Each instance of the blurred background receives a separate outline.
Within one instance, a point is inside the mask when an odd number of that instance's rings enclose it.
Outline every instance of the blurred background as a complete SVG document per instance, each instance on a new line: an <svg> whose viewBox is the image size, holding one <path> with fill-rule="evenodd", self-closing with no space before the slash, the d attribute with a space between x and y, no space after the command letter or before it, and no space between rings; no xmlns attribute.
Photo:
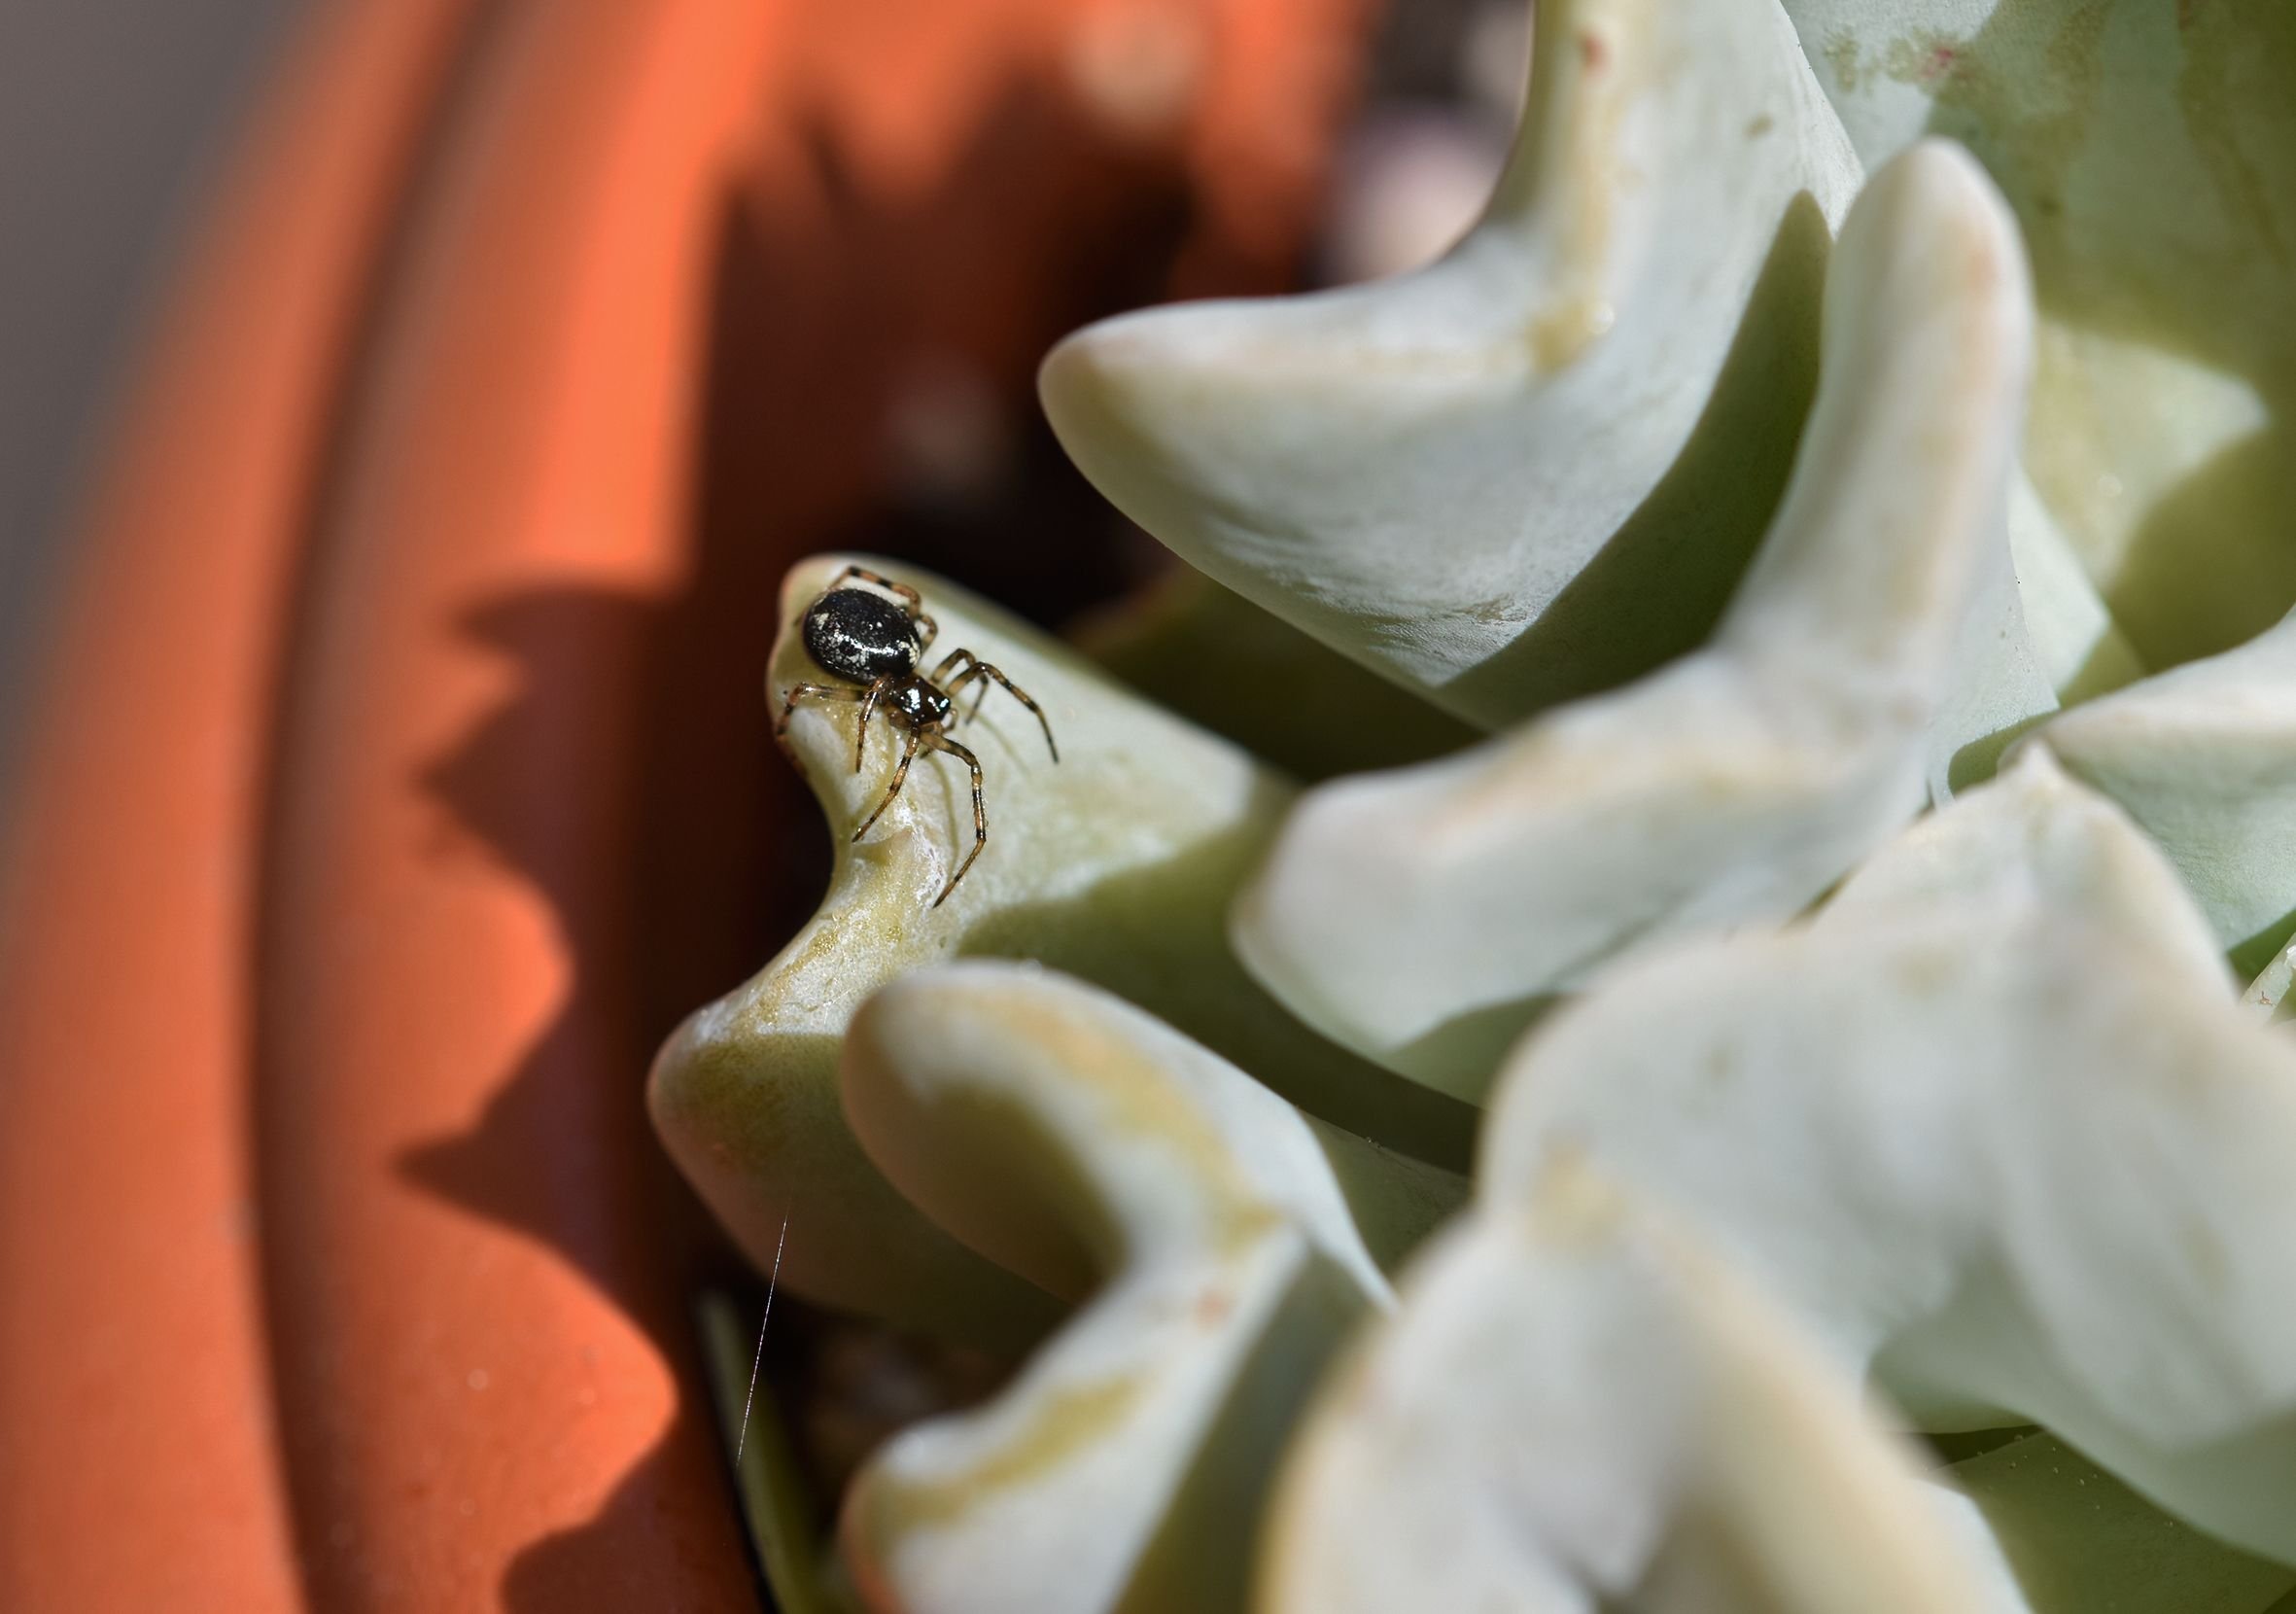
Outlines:
<svg viewBox="0 0 2296 1614"><path fill-rule="evenodd" d="M293 26L308 20L316 0L10 0L0 7L0 781L14 758L17 717L58 575L57 561L114 413L200 209ZM1360 98L1333 157L1328 210L1301 278L1335 283L1395 271L1439 251L1475 214L1504 153L1527 53L1527 8L1513 0L1395 0L1381 9ZM925 476L965 477L964 457L996 428L964 418L966 381L942 378L941 397L916 400L893 430L911 435Z"/></svg>
<svg viewBox="0 0 2296 1614"><path fill-rule="evenodd" d="M0 747L15 733L20 684L36 644L54 556L110 403L128 382L139 338L148 329L172 258L289 23L308 0L8 0L0 9Z"/></svg>

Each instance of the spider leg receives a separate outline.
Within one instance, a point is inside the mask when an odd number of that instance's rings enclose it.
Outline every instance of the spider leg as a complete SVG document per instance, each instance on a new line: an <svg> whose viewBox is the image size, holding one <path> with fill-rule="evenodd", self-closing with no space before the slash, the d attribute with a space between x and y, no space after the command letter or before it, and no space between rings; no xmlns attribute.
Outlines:
<svg viewBox="0 0 2296 1614"><path fill-rule="evenodd" d="M991 686L982 676L982 664L976 660L952 682L942 686L945 694L949 695L953 706L957 705L957 697L964 687L980 680L976 693L975 705L969 713L963 713L961 721L977 720Z"/></svg>
<svg viewBox="0 0 2296 1614"><path fill-rule="evenodd" d="M1059 759L1058 750L1047 716L1037 702L1016 685L996 666L976 660L944 690L953 699L963 686L977 679L990 681L1012 695L1036 716L1043 729L1053 760L1057 763ZM985 683L972 714L976 718L986 698L987 686Z"/></svg>
<svg viewBox="0 0 2296 1614"><path fill-rule="evenodd" d="M912 729L902 755L890 782L887 791L875 810L853 832L851 838L852 842L858 842L901 790L911 764L917 754L922 734L921 730Z"/></svg>
<svg viewBox="0 0 2296 1614"><path fill-rule="evenodd" d="M872 716L884 694L891 687L893 680L888 677L880 679L871 684L862 697L862 709L856 732L854 773L858 774L862 770L865 754L865 737Z"/></svg>
<svg viewBox="0 0 2296 1614"><path fill-rule="evenodd" d="M978 657L968 649L959 649L944 658L932 672L929 681L939 687L951 668L960 662L967 663L966 671L960 675L955 684L944 686L944 692L951 694L977 676ZM981 707L985 702L989 686L985 684L980 686L974 709L959 719L966 721L977 719Z"/></svg>
<svg viewBox="0 0 2296 1614"><path fill-rule="evenodd" d="M917 636L917 645L921 656L937 636L937 624L932 617L914 610L911 614Z"/></svg>
<svg viewBox="0 0 2296 1614"><path fill-rule="evenodd" d="M862 691L842 686L800 682L790 687L773 730L774 739L785 752L789 750L785 736L794 708L801 699L810 697L835 702L852 702L865 698Z"/></svg>
<svg viewBox="0 0 2296 1614"><path fill-rule="evenodd" d="M933 904L936 908L946 901L985 848L988 834L984 802L982 770L975 754L965 747L938 734L930 734L925 737L934 750L954 755L963 762L970 772L976 837L973 847Z"/></svg>

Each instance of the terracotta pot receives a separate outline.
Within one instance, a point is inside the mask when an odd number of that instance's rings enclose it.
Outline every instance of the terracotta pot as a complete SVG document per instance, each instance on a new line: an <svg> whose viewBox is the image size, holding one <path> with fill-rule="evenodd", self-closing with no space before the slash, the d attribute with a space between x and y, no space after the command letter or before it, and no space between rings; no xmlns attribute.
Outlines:
<svg viewBox="0 0 2296 1614"><path fill-rule="evenodd" d="M800 888L815 819L769 764L755 701L775 578L788 559L868 529L903 400L952 374L1015 409L1042 347L1165 264L1192 291L1272 284L1296 247L1361 22L1353 0L893 0L845 8L758 0L335 0L294 47L181 288L87 523L13 809L0 925L0 1606L12 1610L748 1608L757 1594L690 1361L691 1209L663 1175L639 1102L646 1052L672 1018L748 968ZM1040 575L958 523L935 564L1025 595ZM1037 548L1045 603L1091 592L1094 562Z"/></svg>

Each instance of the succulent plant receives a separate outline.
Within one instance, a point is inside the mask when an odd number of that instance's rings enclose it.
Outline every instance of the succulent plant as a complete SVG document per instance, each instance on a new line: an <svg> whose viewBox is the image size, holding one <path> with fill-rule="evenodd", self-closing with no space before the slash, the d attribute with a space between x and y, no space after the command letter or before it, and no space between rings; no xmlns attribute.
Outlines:
<svg viewBox="0 0 2296 1614"><path fill-rule="evenodd" d="M891 563L942 627L1032 691L1061 737L1056 768L1018 707L966 720L989 783L991 849L943 908L931 905L971 840L963 776L927 763L857 844L893 763L882 741L856 771L850 706L801 708L787 733L839 844L822 910L752 981L694 1016L660 1056L649 1093L670 1152L761 1265L795 1225L781 1283L823 1304L1012 1351L1017 1372L986 1404L912 1426L872 1457L841 1502L839 1596L877 1610L1622 1608L2261 1614L2296 1604L2296 556L2282 439L2296 367L2296 10L2239 0L1542 0L1518 146L1484 218L1441 263L1397 280L1303 298L1155 309L1080 332L1046 363L1045 404L1068 450L1117 505L1220 585L1135 620L1109 672L948 583ZM1231 640L1228 730L1318 760L1311 786L1159 705L1211 635ZM774 698L809 675L802 638L783 632L767 678ZM849 562L836 555L788 578L785 624Z"/></svg>

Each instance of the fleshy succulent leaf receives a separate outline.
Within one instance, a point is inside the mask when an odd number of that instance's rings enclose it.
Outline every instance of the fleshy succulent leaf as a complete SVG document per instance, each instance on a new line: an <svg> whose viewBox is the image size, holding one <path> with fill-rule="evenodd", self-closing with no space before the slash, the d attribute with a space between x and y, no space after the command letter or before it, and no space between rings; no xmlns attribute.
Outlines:
<svg viewBox="0 0 2296 1614"><path fill-rule="evenodd" d="M1399 1609L1513 1608L1531 1614L1575 1614L1599 1606L1698 1614L2002 1614L2019 1607L2000 1572L1965 1551L1942 1504L1861 1402L1854 1379L1796 1333L1789 1319L1664 1216L1582 1169L1560 1165L1524 1200L1486 1205L1438 1238L1406 1277L1400 1308L1372 1330L1332 1374L1284 1467L1263 1554L1263 1614L1369 1614Z"/></svg>
<svg viewBox="0 0 2296 1614"><path fill-rule="evenodd" d="M1815 377L1819 290L1830 228L1858 185L1858 167L1780 13L1734 0L1554 0L1538 8L1530 94L1512 159L1480 224L1438 264L1396 280L1312 296L1148 310L1087 329L1053 352L1041 379L1046 409L1070 455L1118 506L1196 566L1332 645L1486 726L1620 682L1700 643L1727 599L1783 488Z"/></svg>
<svg viewBox="0 0 2296 1614"><path fill-rule="evenodd" d="M2296 9L2263 0L1784 0L1821 82L1865 161L1874 165L1928 133L1966 143L2008 195L2034 256L2041 318L2037 387L2026 445L2027 466L2147 665L2159 667L2224 649L2261 631L2296 599L2296 547L2286 543L2286 513L2296 499Z"/></svg>
<svg viewBox="0 0 2296 1614"><path fill-rule="evenodd" d="M1488 1074L1494 1038L1522 1024L1542 997L1572 986L1616 954L1665 935L1792 915L1917 811L1940 747L1934 729L1971 622L1971 593L2007 571L2002 517L2011 439L2023 405L2030 311L2013 226L1975 166L1947 145L1919 147L1876 178L1848 221L1827 286L1826 368L1789 496L1711 645L1626 688L1562 707L1477 750L1416 768L1339 782L1308 793L1236 914L1236 944L1253 970L1310 1025L1422 1080L1472 1097Z"/></svg>
<svg viewBox="0 0 2296 1614"><path fill-rule="evenodd" d="M1089 656L1142 694L1307 783L1370 769L1403 766L1461 750L1482 737L1478 731L1404 687L1369 670L1198 572L1177 569L1145 594L1072 628L1072 636Z"/></svg>
<svg viewBox="0 0 2296 1614"><path fill-rule="evenodd" d="M1506 1077L1485 1136L1479 1192L1504 1200L1528 1196L1558 1161L1589 1160L1689 1218L1800 1315L1843 1360L1872 1372L1926 1428L2040 1422L2186 1522L2280 1563L2296 1563L2296 1367L2285 1349L2296 1312L2296 1047L2243 1015L2172 872L2139 832L2115 812L2035 813L2030 793L2076 790L2036 754L2007 777L1963 797L1926 825L1911 853L1893 848L1811 926L1691 945L1618 970L1532 1037ZM2032 849L2024 877L2001 877L2002 854L2021 843Z"/></svg>
<svg viewBox="0 0 2296 1614"><path fill-rule="evenodd" d="M2244 996L2244 1001L2257 1018L2269 1024L2285 1024L2296 1018L2296 997L2291 997L2290 986L2296 978L2296 943L2283 951L2259 973Z"/></svg>
<svg viewBox="0 0 2296 1614"><path fill-rule="evenodd" d="M1063 747L1057 769L1020 707L967 713L996 838L945 908L932 905L972 839L962 770L928 756L856 847L891 771L892 720L856 764L852 704L799 707L788 740L829 816L838 860L821 912L753 981L690 1019L656 1061L649 1103L680 1167L761 1262L791 1224L784 1285L818 1301L1034 1355L985 1406L913 1425L870 1459L842 1513L843 1559L869 1605L905 1614L1108 1614L1152 1606L1315 1614L1417 1606L1778 1614L2296 1614L2296 5L2248 0L1539 0L1531 86L1513 152L1480 223L1437 263L1375 286L1126 315L1063 342L1041 373L1055 431L1108 497L1198 569L1102 643L1149 699L947 584L919 576L943 637L1000 664L1045 704ZM783 1577L813 1587L802 1519L777 1501L762 1534ZM1948 1460L1928 1482L1859 1384L1884 1390ZM822 677L784 630L768 692ZM1454 1171L1494 1078L1474 1204ZM845 561L829 556L790 575L785 623ZM711 1317L722 1391L740 1364L724 1313ZM1300 795L1270 758L1333 782Z"/></svg>
<svg viewBox="0 0 2296 1614"><path fill-rule="evenodd" d="M2040 731L2067 768L2119 803L2168 852L2208 916L2221 944L2244 974L2255 974L2287 945L2296 926L2296 614L2231 651L2174 669L2055 718Z"/></svg>
<svg viewBox="0 0 2296 1614"><path fill-rule="evenodd" d="M1954 1464L1946 1477L1980 1509L1985 1526L1999 1543L2034 1614L2262 1614L2296 1587L2296 1571L2231 1548L2167 1515L2058 1438L2040 1430Z"/></svg>
<svg viewBox="0 0 2296 1614"><path fill-rule="evenodd" d="M1038 1335L1059 1314L1049 1295L984 1261L915 1212L868 1163L838 1113L836 1050L854 1007L877 988L915 966L965 954L1035 958L1099 983L1171 1021L1324 1118L1425 1158L1462 1160L1470 1111L1351 1057L1303 1029L1242 972L1223 935L1223 912L1294 795L1290 784L1241 752L1136 698L1058 644L941 580L897 567L894 574L921 587L940 628L936 650L962 647L998 665L1044 706L1062 748L1056 766L1026 709L997 698L958 732L984 763L991 835L989 849L943 906L932 905L973 837L968 779L950 757L920 759L901 793L857 846L849 837L887 789L900 731L881 719L861 772L853 772L856 705L798 705L787 737L827 815L837 857L822 909L753 979L690 1018L656 1059L648 1104L671 1155L755 1261L771 1261L784 1214L792 1218L782 1281L810 1299L1005 1348ZM776 713L793 684L822 678L789 624L848 562L836 555L803 563L786 579L768 684Z"/></svg>
<svg viewBox="0 0 2296 1614"><path fill-rule="evenodd" d="M1994 905L2019 914L2054 911L2107 930L2124 945L2148 949L2162 973L2204 996L2221 996L2232 983L2208 923L2174 868L2118 804L2069 774L2046 742L2024 745L1982 795L1960 811L1931 815L1909 827L1853 872L1822 911L1826 925L1898 912L1916 917L1955 903Z"/></svg>
<svg viewBox="0 0 2296 1614"><path fill-rule="evenodd" d="M849 1564L873 1605L922 1614L1093 1614L1121 1607L1223 1608L1240 1606L1261 1495L1298 1406L1352 1322L1392 1299L1354 1218L1363 1210L1398 1256L1445 1207L1464 1191L1354 1138L1317 1127L1234 1067L1106 993L1023 965L973 962L912 974L876 995L854 1018L842 1068L846 1110L872 1158L915 1202L987 1256L1083 1305L1000 1395L980 1409L912 1427L868 1463L850 1493L841 1530Z"/></svg>

